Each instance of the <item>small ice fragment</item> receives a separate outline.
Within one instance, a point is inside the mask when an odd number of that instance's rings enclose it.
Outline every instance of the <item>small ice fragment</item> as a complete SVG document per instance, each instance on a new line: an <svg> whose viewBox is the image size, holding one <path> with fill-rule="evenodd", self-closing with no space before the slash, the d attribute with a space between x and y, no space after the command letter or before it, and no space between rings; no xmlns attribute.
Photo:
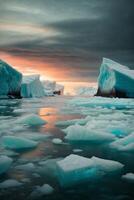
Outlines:
<svg viewBox="0 0 134 200"><path fill-rule="evenodd" d="M62 144L62 140L59 138L56 138L52 139L53 144Z"/></svg>
<svg viewBox="0 0 134 200"><path fill-rule="evenodd" d="M73 149L73 151L74 153L78 153L84 151L81 149Z"/></svg>

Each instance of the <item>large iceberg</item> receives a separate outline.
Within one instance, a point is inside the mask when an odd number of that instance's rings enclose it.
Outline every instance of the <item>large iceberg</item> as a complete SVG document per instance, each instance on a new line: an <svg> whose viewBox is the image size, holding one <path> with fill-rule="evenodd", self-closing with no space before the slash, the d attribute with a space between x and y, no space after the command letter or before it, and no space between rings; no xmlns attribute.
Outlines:
<svg viewBox="0 0 134 200"><path fill-rule="evenodd" d="M80 183L87 180L91 180L102 177L104 175L108 174L112 174L116 172L121 172L119 171L123 168L123 164L120 163L116 161L103 159L95 157L89 158L73 154L71 154L62 160L58 161L57 162L58 177L59 181L62 186L69 186Z"/></svg>
<svg viewBox="0 0 134 200"><path fill-rule="evenodd" d="M21 88L21 96L24 97L28 98L33 97L40 97L45 96L45 94L43 86L40 80L40 75L26 75L28 76L23 76Z"/></svg>
<svg viewBox="0 0 134 200"><path fill-rule="evenodd" d="M133 98L134 96L134 70L131 70L127 67L120 64L109 59L103 58L103 61L100 68L100 73L98 79L98 88L97 95L99 96L118 97L122 97Z"/></svg>
<svg viewBox="0 0 134 200"><path fill-rule="evenodd" d="M20 97L20 91L22 79L22 74L3 61L1 59L0 61L0 95L10 95L16 97Z"/></svg>
<svg viewBox="0 0 134 200"><path fill-rule="evenodd" d="M6 156L0 156L0 174L2 174L6 172L10 167L13 161L12 159Z"/></svg>

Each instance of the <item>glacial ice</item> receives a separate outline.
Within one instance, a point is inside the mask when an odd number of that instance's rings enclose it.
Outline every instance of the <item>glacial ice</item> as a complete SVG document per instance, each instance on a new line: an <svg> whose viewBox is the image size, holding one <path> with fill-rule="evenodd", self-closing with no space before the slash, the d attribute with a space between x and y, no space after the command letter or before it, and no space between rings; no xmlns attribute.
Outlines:
<svg viewBox="0 0 134 200"><path fill-rule="evenodd" d="M26 98L35 97L41 97L45 96L44 89L42 84L40 80L40 75L26 75L28 76L23 76L21 88L21 96Z"/></svg>
<svg viewBox="0 0 134 200"><path fill-rule="evenodd" d="M111 148L119 151L132 152L134 151L134 133L132 133L127 136L123 138L119 139L118 140L111 143L110 146Z"/></svg>
<svg viewBox="0 0 134 200"><path fill-rule="evenodd" d="M59 181L62 186L69 186L80 183L87 180L92 180L98 177L98 178L103 176L103 175L115 172L119 172L123 167L123 165L117 161L107 160L95 157L89 158L84 157L77 155L71 154L62 160L58 161L57 162L58 177Z"/></svg>
<svg viewBox="0 0 134 200"><path fill-rule="evenodd" d="M17 123L31 126L38 126L46 124L47 122L37 115L35 114L30 114L23 116L17 120Z"/></svg>
<svg viewBox="0 0 134 200"><path fill-rule="evenodd" d="M107 133L103 131L101 131L91 130L83 126L77 125L73 125L63 130L67 135L65 136L65 140L66 139L73 142L92 142L99 143L110 142L114 140L115 140L115 136L109 133Z"/></svg>
<svg viewBox="0 0 134 200"><path fill-rule="evenodd" d="M0 62L0 95L5 95L20 96L20 91L22 78L22 74L3 61L1 59Z"/></svg>
<svg viewBox="0 0 134 200"><path fill-rule="evenodd" d="M6 172L10 167L13 161L12 159L7 156L0 156L0 174L2 174Z"/></svg>
<svg viewBox="0 0 134 200"><path fill-rule="evenodd" d="M64 86L60 84L56 83L54 94L58 94L63 95L64 93Z"/></svg>
<svg viewBox="0 0 134 200"><path fill-rule="evenodd" d="M122 175L122 179L127 180L125 181L130 182L134 183L134 173L127 173L124 175Z"/></svg>
<svg viewBox="0 0 134 200"><path fill-rule="evenodd" d="M14 150L18 150L25 149L34 148L36 147L38 143L34 141L20 137L14 136L3 136L2 139L2 145L6 148Z"/></svg>
<svg viewBox="0 0 134 200"><path fill-rule="evenodd" d="M124 97L130 97L128 98L134 97L134 70L130 70L129 68L119 64L119 63L116 62L109 59L103 58L103 61L100 68L100 73L98 79L98 90L97 95L101 96L105 96Z"/></svg>
<svg viewBox="0 0 134 200"><path fill-rule="evenodd" d="M7 189L15 187L15 188L23 185L24 184L16 180L12 179L7 179L9 180L6 180L0 183L0 189Z"/></svg>

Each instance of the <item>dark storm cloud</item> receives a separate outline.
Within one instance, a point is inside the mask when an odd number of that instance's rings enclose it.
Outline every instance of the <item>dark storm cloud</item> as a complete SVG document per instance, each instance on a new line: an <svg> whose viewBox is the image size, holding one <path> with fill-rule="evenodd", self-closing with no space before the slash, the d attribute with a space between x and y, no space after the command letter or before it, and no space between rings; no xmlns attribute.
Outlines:
<svg viewBox="0 0 134 200"><path fill-rule="evenodd" d="M54 62L61 63L63 67L69 66L74 69L74 75L77 69L77 74L85 77L90 75L95 77L98 73L98 68L101 61L102 57L108 57L127 65L132 68L134 65L134 56L133 58L134 50L134 25L133 27L134 19L134 0L108 0L76 0L71 0L67 1L63 0L41 0L37 1L33 0L26 1L15 1L13 0L11 5L11 1L1 1L2 3L0 15L0 20L3 29L0 33L2 39L1 40L0 50L16 56L20 56L44 61L54 63ZM22 26L22 30L18 31L17 28L18 24ZM26 31L27 26L30 26L29 31ZM15 25L14 29L11 28L14 23ZM6 23L8 27L5 27Z"/></svg>

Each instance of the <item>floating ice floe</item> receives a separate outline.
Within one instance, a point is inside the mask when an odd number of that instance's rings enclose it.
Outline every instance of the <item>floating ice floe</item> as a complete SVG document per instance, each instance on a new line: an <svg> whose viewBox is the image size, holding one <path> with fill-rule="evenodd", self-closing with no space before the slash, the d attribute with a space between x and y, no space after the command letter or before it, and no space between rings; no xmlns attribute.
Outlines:
<svg viewBox="0 0 134 200"><path fill-rule="evenodd" d="M83 182L83 181L97 179L95 178L101 177L106 174L112 174L115 172L119 172L123 167L123 165L117 161L107 160L95 157L90 158L86 158L78 155L71 154L62 160L58 161L57 162L58 177L59 181L62 186L69 186Z"/></svg>
<svg viewBox="0 0 134 200"><path fill-rule="evenodd" d="M40 75L30 75L26 76L23 76L21 88L21 96L26 98L35 97L41 97L45 96L45 94L43 86L40 80Z"/></svg>
<svg viewBox="0 0 134 200"><path fill-rule="evenodd" d="M24 184L16 180L12 179L7 179L9 180L6 180L0 183L0 189L7 189L15 187L15 188L18 187L22 186Z"/></svg>
<svg viewBox="0 0 134 200"><path fill-rule="evenodd" d="M101 96L118 97L124 97L133 98L134 96L134 70L130 70L129 68L109 59L103 58L103 61L100 68L100 73L98 79L98 88L97 95Z"/></svg>
<svg viewBox="0 0 134 200"><path fill-rule="evenodd" d="M109 133L107 133L103 131L91 130L83 126L77 125L73 125L63 130L67 135L65 136L65 140L66 139L73 142L93 142L97 143L104 142L102 143L106 142L110 142L114 140L115 140L115 136Z"/></svg>
<svg viewBox="0 0 134 200"><path fill-rule="evenodd" d="M3 136L2 139L2 145L6 148L14 150L19 150L24 149L35 148L38 144L37 142L27 139L21 137L11 136Z"/></svg>
<svg viewBox="0 0 134 200"><path fill-rule="evenodd" d="M27 115L26 115L22 117L17 120L17 123L31 126L38 126L46 124L47 122L37 115L35 114L29 114Z"/></svg>
<svg viewBox="0 0 134 200"><path fill-rule="evenodd" d="M0 62L0 96L3 95L7 95L16 96L20 97L20 91L22 78L22 74L3 61L1 59Z"/></svg>
<svg viewBox="0 0 134 200"><path fill-rule="evenodd" d="M119 139L118 140L111 143L110 146L111 148L119 151L132 152L134 151L134 133L132 133L127 136L123 138Z"/></svg>
<svg viewBox="0 0 134 200"><path fill-rule="evenodd" d="M45 184L41 186L36 186L36 189L31 193L30 198L34 199L38 199L38 198L43 196L52 194L54 191L53 187L48 184Z"/></svg>
<svg viewBox="0 0 134 200"><path fill-rule="evenodd" d="M74 99L68 101L68 103L76 106L85 107L92 108L92 107L94 108L96 107L101 108L99 107L104 108L113 108L113 107L118 109L133 108L134 108L134 103L133 99L113 98L97 97L84 98L84 97L77 97L73 98Z"/></svg>
<svg viewBox="0 0 134 200"><path fill-rule="evenodd" d="M6 172L10 167L13 161L12 159L6 156L0 156L0 174L2 174Z"/></svg>
<svg viewBox="0 0 134 200"><path fill-rule="evenodd" d="M53 138L52 141L53 144L62 144L62 140L59 138Z"/></svg>
<svg viewBox="0 0 134 200"><path fill-rule="evenodd" d="M124 175L122 175L122 179L127 180L125 181L130 182L134 183L134 173L128 173Z"/></svg>

